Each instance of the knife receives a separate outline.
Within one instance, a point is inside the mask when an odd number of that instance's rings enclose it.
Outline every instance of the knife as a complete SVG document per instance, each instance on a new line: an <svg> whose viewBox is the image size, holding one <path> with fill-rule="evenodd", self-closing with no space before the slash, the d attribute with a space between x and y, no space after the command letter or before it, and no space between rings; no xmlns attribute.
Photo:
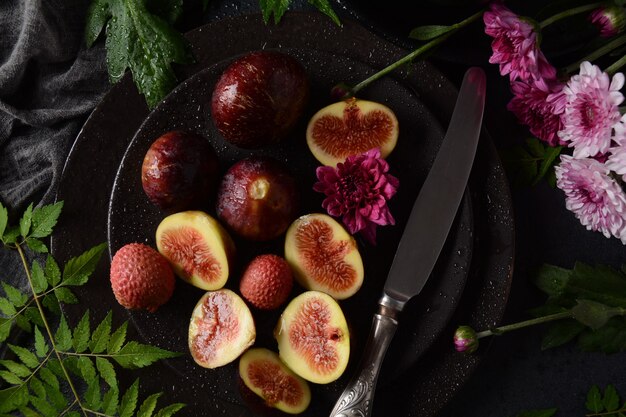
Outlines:
<svg viewBox="0 0 626 417"><path fill-rule="evenodd" d="M370 333L358 371L347 385L329 417L371 416L374 392L381 364L398 325L398 316L410 299L420 293L427 281L445 243L464 193L475 155L481 127L484 107L486 79L483 69L472 67L465 74L449 126L432 167L414 204L387 278L377 312L374 316Z"/></svg>

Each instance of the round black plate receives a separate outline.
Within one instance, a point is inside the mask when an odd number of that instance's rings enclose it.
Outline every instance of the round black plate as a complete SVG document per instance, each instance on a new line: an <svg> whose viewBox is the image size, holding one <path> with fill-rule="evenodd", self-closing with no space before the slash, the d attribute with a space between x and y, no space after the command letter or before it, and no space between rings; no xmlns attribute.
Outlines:
<svg viewBox="0 0 626 417"><path fill-rule="evenodd" d="M290 13L279 27L265 27L257 15L224 20L189 33L199 64L181 69L182 79L193 75L147 118L148 112L128 77L114 87L88 120L71 151L57 197L66 202L65 211L52 244L54 255L63 260L107 238L106 203L112 195L109 234L112 253L124 243L139 240L153 243L153 232L164 215L149 204L141 190L138 165L151 141L166 130L183 127L200 132L214 142L221 158L223 170L248 153L222 146L209 121L206 104L216 77L232 58L251 49L281 49L301 59L311 76L314 92L307 116L329 102L325 94L336 81L354 82L405 53L348 21L339 29L316 15ZM450 345L450 329L445 326L458 304L463 320L479 327L491 326L501 317L508 293L513 251L513 236L509 194L501 167L487 137L483 135L470 185L472 205L467 197L456 225L430 283L402 317L402 325L385 364L386 383L380 386L374 410L395 410L397 415L430 415L437 411L471 373L479 358L456 355ZM361 245L367 273L366 284L356 296L342 303L353 329L353 353L349 372L336 383L314 389L314 400L306 415L327 414L360 355L373 309L411 205L434 157L456 97L456 90L432 67L421 62L370 87L360 96L388 103L398 115L402 132L398 147L389 159L394 174L401 180L401 189L391 205L399 225L381 229L378 248ZM143 383L153 390L166 390L169 400L190 403L184 415L200 415L222 410L227 415L245 415L246 409L238 392L235 366L209 371L196 367L187 355L141 371ZM141 337L163 347L186 352L186 328L190 311L202 292L180 282L171 302L153 315L136 313L130 315ZM263 151L286 161L310 190L316 164L303 143L302 124L288 144ZM128 313L115 303L108 285L108 265L101 265L80 299L93 301L96 317L113 308L119 321ZM250 247L241 242L241 265L256 252L270 250L280 253L280 240L263 247ZM321 195L305 193L304 211L320 211ZM271 337L261 330L258 343L273 348ZM276 320L271 314L260 317L260 329ZM459 301L464 280L469 273L468 287ZM112 180L119 166L115 187ZM229 286L236 287L236 281L231 278Z"/></svg>

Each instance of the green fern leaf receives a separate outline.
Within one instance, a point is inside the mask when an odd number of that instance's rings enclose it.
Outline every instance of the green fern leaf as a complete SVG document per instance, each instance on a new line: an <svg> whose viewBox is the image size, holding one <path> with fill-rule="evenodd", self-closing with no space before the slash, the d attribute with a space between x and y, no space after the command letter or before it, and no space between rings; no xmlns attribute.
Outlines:
<svg viewBox="0 0 626 417"><path fill-rule="evenodd" d="M8 284L9 283L2 282L2 286L4 291L5 291L6 295L9 300L14 306L14 307L19 308L23 306L28 302L29 298L27 295L20 290Z"/></svg>
<svg viewBox="0 0 626 417"><path fill-rule="evenodd" d="M158 412L155 417L170 417L187 405L180 403L175 403L165 407Z"/></svg>
<svg viewBox="0 0 626 417"><path fill-rule="evenodd" d="M39 328L40 327L35 327L34 331L35 341L35 352L38 357L41 358L45 357L49 350L49 347L44 337Z"/></svg>
<svg viewBox="0 0 626 417"><path fill-rule="evenodd" d="M155 393L146 398L140 407L136 417L151 417L156 407L157 402L162 393Z"/></svg>
<svg viewBox="0 0 626 417"><path fill-rule="evenodd" d="M30 376L31 372L29 368L22 364L11 360L0 360L0 366L2 366L12 373L16 375L21 378L26 378Z"/></svg>
<svg viewBox="0 0 626 417"><path fill-rule="evenodd" d="M113 354L118 353L122 347L126 339L127 328L129 323L126 320L111 336L107 348L107 354Z"/></svg>
<svg viewBox="0 0 626 417"><path fill-rule="evenodd" d="M89 310L87 310L75 328L73 334L73 346L76 353L81 353L88 349L90 337L90 331Z"/></svg>
<svg viewBox="0 0 626 417"><path fill-rule="evenodd" d="M18 358L22 361L23 364L32 369L36 368L39 364L39 361L35 355L27 349L16 345L8 344L9 349L16 354Z"/></svg>
<svg viewBox="0 0 626 417"><path fill-rule="evenodd" d="M96 377L96 370L94 365L90 358L86 356L79 357L77 362L77 366L80 371L80 374L86 383L90 384Z"/></svg>
<svg viewBox="0 0 626 417"><path fill-rule="evenodd" d="M64 315L61 315L60 323L56 333L54 337L56 342L57 348L61 351L69 351L72 346L72 337L71 332Z"/></svg>
<svg viewBox="0 0 626 417"><path fill-rule="evenodd" d="M132 416L137 405L139 383L138 378L125 393L122 397L119 409L119 417L132 417Z"/></svg>
<svg viewBox="0 0 626 417"><path fill-rule="evenodd" d="M96 366L99 373L102 378L109 386L113 388L117 388L117 379L115 370L111 362L106 359L101 357L96 357Z"/></svg>
<svg viewBox="0 0 626 417"><path fill-rule="evenodd" d="M44 271L38 261L33 261L31 268L31 277L33 288L36 294L40 294L48 288L48 282L45 277Z"/></svg>
<svg viewBox="0 0 626 417"><path fill-rule="evenodd" d="M116 387L111 387L105 394L103 397L102 406L103 413L107 415L114 415L116 414L119 402L119 389Z"/></svg>
<svg viewBox="0 0 626 417"><path fill-rule="evenodd" d="M49 284L53 287L57 285L61 282L61 272L59 266L55 260L52 256L48 255L45 266L44 270L45 276Z"/></svg>
<svg viewBox="0 0 626 417"><path fill-rule="evenodd" d="M97 327L94 331L92 335L90 346L89 346L92 353L100 353L106 350L109 342L111 329L112 317L112 313L110 310L105 318Z"/></svg>
<svg viewBox="0 0 626 417"><path fill-rule="evenodd" d="M88 250L84 253L77 257L70 259L64 267L62 281L63 285L76 286L84 285L88 280L95 269L100 258L107 245L105 242Z"/></svg>

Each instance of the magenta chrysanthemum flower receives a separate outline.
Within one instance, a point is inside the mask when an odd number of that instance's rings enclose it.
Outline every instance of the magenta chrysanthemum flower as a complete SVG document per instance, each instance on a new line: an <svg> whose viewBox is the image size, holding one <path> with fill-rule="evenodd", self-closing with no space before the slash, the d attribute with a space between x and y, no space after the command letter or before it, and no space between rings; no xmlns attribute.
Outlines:
<svg viewBox="0 0 626 417"><path fill-rule="evenodd" d="M626 245L626 197L622 189L609 175L609 169L603 164L591 158L578 159L562 154L560 166L555 167L558 188L564 191L566 196L566 208L574 213L581 223L589 230L600 231L606 237L615 236Z"/></svg>
<svg viewBox="0 0 626 417"><path fill-rule="evenodd" d="M398 179L388 173L389 167L388 163L380 157L380 149L373 149L362 154L348 157L344 163L339 163L336 168L327 166L318 167L316 171L318 182L314 184L313 189L326 195L322 205L332 217L341 217L343 223L351 234L359 232L371 243L375 245L376 227L396 223L387 205L387 201L396 193L399 183Z"/></svg>
<svg viewBox="0 0 626 417"><path fill-rule="evenodd" d="M563 127L560 115L565 111L565 96L562 91L563 85L557 82L545 83L515 81L511 83L511 90L514 96L507 106L508 110L515 114L519 122L528 126L531 133L551 146L555 146L563 144L558 137L558 133Z"/></svg>
<svg viewBox="0 0 626 417"><path fill-rule="evenodd" d="M614 137L614 126L619 122L621 115L618 107L625 99L619 91L624 86L624 75L620 73L615 74L612 79L598 67L588 62L582 62L579 74L572 76L563 90L567 100L565 110L562 116L563 130L558 133L560 138L574 148L574 158L583 158L607 152Z"/></svg>
<svg viewBox="0 0 626 417"><path fill-rule="evenodd" d="M617 124L613 128L615 133L613 139L617 144L609 149L609 155L606 164L607 168L617 174L622 176L622 178L626 183L626 113Z"/></svg>
<svg viewBox="0 0 626 417"><path fill-rule="evenodd" d="M554 80L556 76L556 70L547 60L539 48L535 29L532 24L521 18L499 2L492 2L489 10L484 13L483 18L485 25L485 33L494 38L491 45L493 53L489 60L490 63L499 64L501 75L509 75L511 81L520 80L528 82L535 81L540 83L546 80Z"/></svg>
<svg viewBox="0 0 626 417"><path fill-rule="evenodd" d="M606 38L612 37L624 31L626 24L626 12L622 7L616 6L611 6L609 7L601 7L592 12L589 17L590 22L596 26L600 32L600 36Z"/></svg>

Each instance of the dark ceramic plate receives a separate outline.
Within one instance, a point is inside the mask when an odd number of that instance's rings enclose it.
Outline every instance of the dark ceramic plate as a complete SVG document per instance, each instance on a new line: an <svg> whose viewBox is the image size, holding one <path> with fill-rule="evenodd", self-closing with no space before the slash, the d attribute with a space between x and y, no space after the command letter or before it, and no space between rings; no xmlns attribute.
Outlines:
<svg viewBox="0 0 626 417"><path fill-rule="evenodd" d="M199 64L181 69L181 78L189 78L150 115L128 77L112 89L85 124L69 156L57 198L65 201L65 210L52 243L53 252L61 261L107 238L107 203L110 198L108 235L111 253L125 243L138 240L153 243L153 231L165 214L149 205L141 189L139 174L140 162L153 139L168 129L184 128L202 133L215 144L224 169L249 153L224 145L210 123L206 104L216 77L234 57L248 51L262 48L283 50L301 59L312 79L313 93L307 116L329 102L326 93L336 81L353 82L403 55L403 51L348 21L339 29L317 15L290 13L279 27L265 27L257 15L224 20L193 31L189 35ZM386 362L384 380L377 394L374 415L382 415L393 409L396 415L433 415L453 394L478 363L479 358L455 354L449 343L452 329L458 320L481 327L493 326L501 317L508 294L513 252L513 233L509 194L504 175L488 137L483 134L470 184L471 198L467 195L452 233L427 289L410 304ZM456 97L456 90L430 65L420 63L363 91L362 97L384 102L395 110L400 120L401 134L398 147L389 159L394 174L401 180L401 189L391 205L399 224L381 229L377 250L361 244L367 272L366 283L359 293L342 304L353 327L353 353L349 371L338 382L314 388L314 400L306 415L327 415L360 354L373 310L411 205L435 155ZM167 391L169 400L190 403L185 415L215 414L251 415L238 392L236 367L232 365L213 371L198 368L187 355L141 371L144 388ZM119 320L130 317L144 340L186 353L186 328L190 312L202 292L180 282L171 302L153 315L127 312L116 304L110 291L107 265L101 265L89 285L84 288L80 299L92 301L94 315L99 316L113 308ZM263 152L286 161L303 183L303 189L311 189L316 163L302 142L304 125L300 125L289 142ZM240 267L256 253L270 251L281 253L281 239L264 245L249 245L239 241ZM258 315L258 344L275 348L269 331L278 313ZM303 212L320 211L321 195L304 193ZM463 316L449 321L454 311ZM463 283L470 277L462 298ZM236 287L236 278L227 285Z"/></svg>

